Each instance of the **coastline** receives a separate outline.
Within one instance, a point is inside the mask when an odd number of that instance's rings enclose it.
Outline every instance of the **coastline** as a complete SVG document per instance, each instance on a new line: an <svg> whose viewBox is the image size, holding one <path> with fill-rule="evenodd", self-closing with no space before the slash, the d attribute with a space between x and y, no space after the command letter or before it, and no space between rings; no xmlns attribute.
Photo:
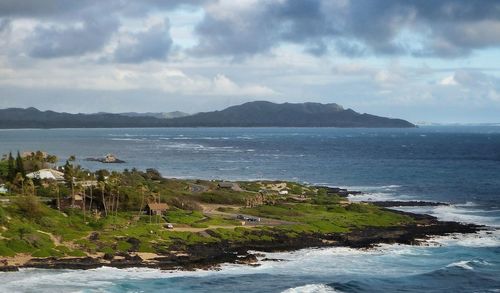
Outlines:
<svg viewBox="0 0 500 293"><path fill-rule="evenodd" d="M1 259L0 272L16 271L27 268L88 270L106 266L117 268L151 268L165 270L217 269L220 265L228 263L252 265L257 265L257 257L262 256L254 252L288 252L307 248L346 247L359 249L370 248L380 244L397 244L420 245L431 237L448 235L453 233L468 234L488 229L487 226L446 221L440 221L435 217L427 215L391 210L391 211L412 217L415 221L414 223L400 226L384 227L371 227L356 229L346 233L304 233L294 237L289 237L286 233L274 234L278 241L221 242L190 245L175 251L162 254L139 252L133 250L126 253L118 253L114 255L100 253L81 257L60 257L37 258L24 254L20 254L13 257L5 257ZM265 261L278 261L264 258Z"/></svg>

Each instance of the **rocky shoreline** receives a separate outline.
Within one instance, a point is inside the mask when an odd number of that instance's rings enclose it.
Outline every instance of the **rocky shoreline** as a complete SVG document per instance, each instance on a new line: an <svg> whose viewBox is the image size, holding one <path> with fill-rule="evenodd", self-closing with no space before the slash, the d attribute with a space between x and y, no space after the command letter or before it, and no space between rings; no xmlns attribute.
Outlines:
<svg viewBox="0 0 500 293"><path fill-rule="evenodd" d="M369 248L379 244L401 244L418 245L431 236L440 236L455 233L475 233L487 227L471 224L466 224L455 222L439 221L433 216L397 211L393 211L410 216L416 220L413 224L402 226L379 228L363 228L344 233L320 234L321 233L302 234L297 237L290 237L284 232L275 232L275 241L257 241L240 243L236 242L224 242L200 244L181 247L176 251L166 252L162 255L139 253L131 249L128 253L124 253L112 255L108 254L103 255L74 258L31 258L21 264L11 265L5 259L0 267L0 271L17 271L22 268L65 269L92 269L104 266L120 268L140 267L170 270L215 269L221 264L230 263L256 265L259 255L249 251L275 252L280 251L290 251L307 248L331 247ZM138 240L131 237L128 241L133 242Z"/></svg>

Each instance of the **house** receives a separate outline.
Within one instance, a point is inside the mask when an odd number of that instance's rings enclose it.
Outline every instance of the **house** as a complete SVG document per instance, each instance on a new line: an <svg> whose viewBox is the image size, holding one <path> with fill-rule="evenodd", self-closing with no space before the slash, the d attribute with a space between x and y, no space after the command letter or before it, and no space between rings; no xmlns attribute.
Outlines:
<svg viewBox="0 0 500 293"><path fill-rule="evenodd" d="M46 180L64 181L64 174L61 172L51 169L40 169L42 170L35 171L27 174L26 177L33 179Z"/></svg>
<svg viewBox="0 0 500 293"><path fill-rule="evenodd" d="M218 184L218 188L221 189L229 189L235 191L241 191L241 190L240 186L236 183L230 182L219 182Z"/></svg>
<svg viewBox="0 0 500 293"><path fill-rule="evenodd" d="M4 185L6 184L0 184L0 194L4 194L8 193L8 190L6 186Z"/></svg>
<svg viewBox="0 0 500 293"><path fill-rule="evenodd" d="M281 195L288 195L289 194L288 190L284 189L282 190L280 190L279 193Z"/></svg>
<svg viewBox="0 0 500 293"><path fill-rule="evenodd" d="M146 213L150 215L161 215L168 210L169 206L165 203L148 203L146 206Z"/></svg>

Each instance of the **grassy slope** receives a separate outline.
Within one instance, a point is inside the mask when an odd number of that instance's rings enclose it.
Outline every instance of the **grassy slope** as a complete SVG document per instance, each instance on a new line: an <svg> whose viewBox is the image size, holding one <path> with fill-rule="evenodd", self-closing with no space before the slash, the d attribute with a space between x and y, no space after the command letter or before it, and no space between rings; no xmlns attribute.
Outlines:
<svg viewBox="0 0 500 293"><path fill-rule="evenodd" d="M273 241L273 231L282 230L292 237L305 232L344 232L356 227L397 225L411 221L408 217L380 210L375 207L355 204L356 208L329 207L310 204L283 204L276 206L264 206L243 210L245 213L296 222L298 224L273 227L224 229L220 228L214 229L210 236L192 232L183 232L167 230L159 224L149 222L148 215L137 219L136 213L120 213L116 216L94 221L84 224L81 212L76 212L68 216L44 206L43 216L36 218L20 216L14 207L4 208L2 222L4 229L0 243L0 256L12 256L18 253L27 253L37 257L58 256L79 256L89 253L101 252L106 253L125 252L132 249L134 243L130 243L129 238L137 238L141 243L134 249L143 252L153 252L160 253L169 251L172 244L178 246L221 241L225 240L241 242L250 241ZM199 212L177 210L167 213L167 219L177 226L182 224L194 227L208 227L212 225L233 225L238 222L217 217L205 217ZM99 233L98 240L89 240L89 235L95 230ZM55 243L47 233L54 235L59 240ZM271 233L257 233L257 230L266 231Z"/></svg>

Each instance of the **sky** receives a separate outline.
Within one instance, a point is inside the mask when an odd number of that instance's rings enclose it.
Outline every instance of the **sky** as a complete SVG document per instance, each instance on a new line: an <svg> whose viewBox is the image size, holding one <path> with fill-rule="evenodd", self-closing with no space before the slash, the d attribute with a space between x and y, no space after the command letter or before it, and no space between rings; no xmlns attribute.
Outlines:
<svg viewBox="0 0 500 293"><path fill-rule="evenodd" d="M360 112L407 119L412 122L465 123L500 122L500 0L408 0L404 1L386 0L145 0L77 0L0 0L0 108L29 107L74 113L111 112L166 112L178 110L190 113L216 110L250 101L337 103Z"/></svg>

